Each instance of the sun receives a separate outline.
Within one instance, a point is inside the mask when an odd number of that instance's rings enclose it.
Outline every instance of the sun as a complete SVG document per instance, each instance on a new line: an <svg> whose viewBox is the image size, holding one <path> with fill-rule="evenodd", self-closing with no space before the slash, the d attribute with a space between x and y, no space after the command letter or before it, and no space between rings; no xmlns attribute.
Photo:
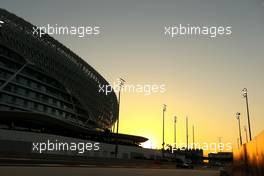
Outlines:
<svg viewBox="0 0 264 176"><path fill-rule="evenodd" d="M141 145L143 148L154 149L158 146L156 146L156 141L152 139L149 139L149 140L141 144Z"/></svg>

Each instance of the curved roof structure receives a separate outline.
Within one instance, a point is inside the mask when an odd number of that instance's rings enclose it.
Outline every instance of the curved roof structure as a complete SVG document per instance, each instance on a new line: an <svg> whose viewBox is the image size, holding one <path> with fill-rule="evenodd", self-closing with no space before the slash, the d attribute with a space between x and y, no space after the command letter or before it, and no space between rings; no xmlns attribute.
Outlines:
<svg viewBox="0 0 264 176"><path fill-rule="evenodd" d="M55 130L53 131L56 135L56 131L63 131L67 129L63 134L59 133L62 135L69 136L77 136L74 134L82 134L86 136L89 136L90 139L95 139L93 140L109 143L114 143L117 141L118 143L125 142L127 143L125 144L135 144L139 145L139 143L146 142L148 139L144 137L132 135L122 134L111 133L102 131L94 130L87 130L86 128L73 126L73 125L67 122L61 122L60 120L50 117L46 115L42 115L31 112L25 112L21 113L15 112L4 112L0 113L2 114L1 120L8 120L12 118L14 120L18 120L22 119L33 126L42 126L44 121L45 123L47 128ZM37 115L39 120L38 123L35 119Z"/></svg>
<svg viewBox="0 0 264 176"><path fill-rule="evenodd" d="M19 17L0 8L0 19L4 22L0 28L0 45L2 45L21 55L31 66L41 70L41 71L55 79L63 85L71 95L77 99L87 114L87 121L93 121L99 129L106 129L111 127L117 119L118 105L117 99L115 93L112 92L107 95L99 92L99 85L109 85L109 83L94 69L82 59L66 47L53 38L46 34L41 37L33 34L33 25Z"/></svg>

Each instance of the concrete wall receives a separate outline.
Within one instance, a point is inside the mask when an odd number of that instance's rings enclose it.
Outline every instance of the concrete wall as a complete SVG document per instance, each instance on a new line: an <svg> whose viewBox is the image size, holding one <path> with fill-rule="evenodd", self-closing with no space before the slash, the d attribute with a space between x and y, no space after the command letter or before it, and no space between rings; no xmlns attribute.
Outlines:
<svg viewBox="0 0 264 176"><path fill-rule="evenodd" d="M234 152L234 165L233 170L234 176L263 176L264 174L264 131L263 131L251 141L249 143L245 144L239 149L235 151Z"/></svg>

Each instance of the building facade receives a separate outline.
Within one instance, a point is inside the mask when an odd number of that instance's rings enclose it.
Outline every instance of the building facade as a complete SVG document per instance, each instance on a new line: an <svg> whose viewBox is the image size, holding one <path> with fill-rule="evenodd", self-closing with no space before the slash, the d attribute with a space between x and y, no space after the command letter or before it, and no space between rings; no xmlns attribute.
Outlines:
<svg viewBox="0 0 264 176"><path fill-rule="evenodd" d="M48 35L40 36L32 34L34 26L13 14L1 9L0 14L1 20L5 23L1 24L0 35L0 110L4 112L10 112L23 115L23 112L38 114L44 116L51 121L55 120L75 127L92 130L103 130L110 129L117 119L118 106L116 96L114 91L107 95L99 92L99 85L109 85L107 81L95 70L83 60L67 48ZM38 124L41 119L36 118ZM33 118L30 123L34 123Z"/></svg>
<svg viewBox="0 0 264 176"><path fill-rule="evenodd" d="M18 131L23 131L54 135L102 142L137 146L142 142L146 141L146 138L137 136L112 133L111 128L117 120L118 112L118 104L116 95L113 91L107 94L100 92L100 87L105 86L109 86L109 83L92 67L68 48L63 45L47 34L40 36L34 33L35 26L11 13L3 9L0 9L0 19L2 22L0 28L0 129Z"/></svg>

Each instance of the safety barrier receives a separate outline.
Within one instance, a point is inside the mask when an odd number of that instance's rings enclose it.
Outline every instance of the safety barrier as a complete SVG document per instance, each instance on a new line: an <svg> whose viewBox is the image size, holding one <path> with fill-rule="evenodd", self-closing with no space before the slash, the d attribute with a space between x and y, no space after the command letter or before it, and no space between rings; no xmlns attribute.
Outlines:
<svg viewBox="0 0 264 176"><path fill-rule="evenodd" d="M239 149L234 151L233 176L263 176L264 174L264 131L262 131L259 135L254 138L253 140L246 144L243 144Z"/></svg>

